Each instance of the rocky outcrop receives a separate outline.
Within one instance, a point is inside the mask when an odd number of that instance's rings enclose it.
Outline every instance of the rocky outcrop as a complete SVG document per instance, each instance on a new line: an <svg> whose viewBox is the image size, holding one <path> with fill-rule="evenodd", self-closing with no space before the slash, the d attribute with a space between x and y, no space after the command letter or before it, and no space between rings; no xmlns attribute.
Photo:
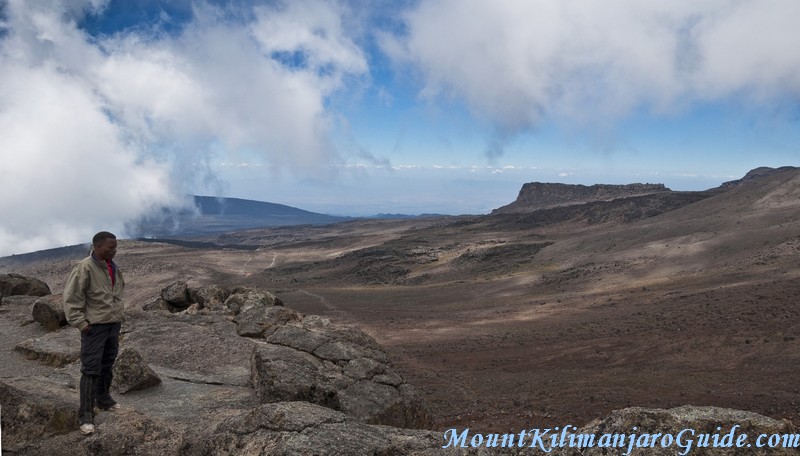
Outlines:
<svg viewBox="0 0 800 456"><path fill-rule="evenodd" d="M251 360L252 382L261 402L306 401L338 410L367 423L413 428L423 428L431 425L431 420L425 407L413 388L391 369L387 356L374 339L356 329L332 324L329 320L317 317L307 317L300 321L292 317L265 337L266 343L256 345Z"/></svg>
<svg viewBox="0 0 800 456"><path fill-rule="evenodd" d="M262 402L307 401L338 410L364 422L407 427L424 427L431 424L428 412L413 388L391 369L387 355L375 340L358 329L332 324L329 320L315 316L306 316L278 304L279 300L269 293L250 289L238 289L225 299L224 307L229 317L221 320L216 313L191 315L187 312L172 315L168 329L158 319L127 323L131 329L125 340L127 345L135 348L152 363L162 368L168 366L167 374L173 378L213 384L252 385Z"/></svg>
<svg viewBox="0 0 800 456"><path fill-rule="evenodd" d="M137 351L131 348L125 348L119 353L113 368L113 375L112 388L123 394L152 387L160 384L161 380L158 376L143 359Z"/></svg>
<svg viewBox="0 0 800 456"><path fill-rule="evenodd" d="M96 433L85 437L76 431L68 434L51 435L27 441L24 445L12 449L14 454L33 456L50 456L56 454L68 454L72 456L89 456L93 455L114 456L174 456L185 454L180 450L185 443L186 426L173 420L167 420L124 407L112 413L103 413L95 417Z"/></svg>
<svg viewBox="0 0 800 456"><path fill-rule="evenodd" d="M162 299L173 306L179 308L185 308L190 305L188 289L186 282L178 281L162 289L160 294Z"/></svg>
<svg viewBox="0 0 800 456"><path fill-rule="evenodd" d="M65 313L63 307L63 299L62 295L48 295L40 298L35 301L32 307L32 314L33 320L39 323L50 331L54 331L67 324Z"/></svg>
<svg viewBox="0 0 800 456"><path fill-rule="evenodd" d="M35 278L31 278L21 275L12 273L10 274L0 274L0 295L5 296L23 295L34 296L44 296L52 294L49 287L45 282Z"/></svg>
<svg viewBox="0 0 800 456"><path fill-rule="evenodd" d="M661 184L643 184L639 183L620 185L599 184L590 186L555 183L544 183L535 182L524 184L516 200L512 203L492 211L491 215L528 213L543 209L587 203L597 201L608 201L617 199L672 191Z"/></svg>
<svg viewBox="0 0 800 456"><path fill-rule="evenodd" d="M225 288L213 285L194 288L189 288L188 290L190 302L199 304L203 308L214 310L222 308L226 300L230 296L231 291Z"/></svg>
<svg viewBox="0 0 800 456"><path fill-rule="evenodd" d="M122 409L109 414L107 418L100 426L98 432L87 438L83 437L80 441L76 442L76 447L89 455L119 456L150 455L180 455L185 433L181 426L167 420L132 410Z"/></svg>
<svg viewBox="0 0 800 456"><path fill-rule="evenodd" d="M273 306L282 306L283 304L281 300L272 294L268 292L246 288L237 288L232 291L229 297L225 300L224 305L235 315L242 313L254 308L261 308Z"/></svg>
<svg viewBox="0 0 800 456"><path fill-rule="evenodd" d="M142 307L144 311L165 310L175 313L180 312L197 313L204 309L203 314L214 313L222 313L236 315L253 307L276 306L284 305L280 299L268 292L245 287L239 287L231 289L217 286L189 287L186 282L177 281L162 289L158 298Z"/></svg>
<svg viewBox="0 0 800 456"><path fill-rule="evenodd" d="M66 395L53 391L30 379L19 380L4 379L0 384L0 399L2 407L2 433L3 444L7 451L23 443L73 431L78 429L77 408L74 402Z"/></svg>
<svg viewBox="0 0 800 456"><path fill-rule="evenodd" d="M239 416L226 420L210 432L185 447L186 454L190 456L256 454L283 455L406 455L441 454L441 434L430 431L410 430L364 424L343 413L305 402L284 402L273 404L265 404Z"/></svg>
<svg viewBox="0 0 800 456"><path fill-rule="evenodd" d="M579 434L595 434L598 438L604 434L641 435L645 434L660 435L670 434L674 437L687 428L695 434L685 434L685 443L691 440L694 445L690 450L692 455L713 455L717 456L738 455L782 455L797 454L797 448L756 448L756 438L761 434L771 435L776 434L798 434L798 428L788 421L780 421L751 412L717 407L704 407L688 405L670 409L652 409L633 407L611 412L607 417L595 420L574 433ZM735 425L735 435L747 434L749 446L737 447L701 447L698 443L698 435L703 434L720 434L720 438L729 433ZM628 448L603 448L596 445L594 447L579 449L562 449L560 454L589 456L602 455L621 455L628 454ZM641 455L673 455L683 452L685 448L680 448L675 444L663 448L659 439L652 447L634 449L630 454L634 456Z"/></svg>

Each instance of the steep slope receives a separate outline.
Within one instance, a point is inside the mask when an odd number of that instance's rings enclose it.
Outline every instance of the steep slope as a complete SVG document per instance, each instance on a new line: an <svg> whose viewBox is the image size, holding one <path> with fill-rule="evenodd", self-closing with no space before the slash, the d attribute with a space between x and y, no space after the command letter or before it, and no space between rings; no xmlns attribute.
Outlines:
<svg viewBox="0 0 800 456"><path fill-rule="evenodd" d="M695 272L709 273L712 267L718 279L727 274L730 280L739 275L747 275L754 270L791 268L800 226L800 168L784 168L742 180L725 191L680 208L632 223L605 227L601 230L590 230L582 234L564 239L543 251L540 257L543 262L563 262L566 257L575 265L603 262L624 265L614 283L625 287L644 286L649 281L654 282L672 280L677 271L691 277ZM605 286L610 285L611 277L605 277Z"/></svg>

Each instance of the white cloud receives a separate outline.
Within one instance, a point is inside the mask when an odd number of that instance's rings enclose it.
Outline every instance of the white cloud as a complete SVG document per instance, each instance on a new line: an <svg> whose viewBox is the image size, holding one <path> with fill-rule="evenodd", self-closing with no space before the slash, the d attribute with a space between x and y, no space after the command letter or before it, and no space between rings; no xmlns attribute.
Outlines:
<svg viewBox="0 0 800 456"><path fill-rule="evenodd" d="M361 50L345 33L342 17L343 11L335 3L319 1L295 1L286 3L280 10L267 7L257 7L256 12L257 20L253 28L253 34L267 52L301 52L305 65L317 70L331 67L339 70L330 75L334 87L343 73L359 74L367 71L367 63Z"/></svg>
<svg viewBox="0 0 800 456"><path fill-rule="evenodd" d="M637 0L604 1L546 0L487 2L480 0L424 0L406 14L407 35L384 39L384 48L395 60L416 67L424 79L423 97L450 96L465 100L475 113L495 123L501 135L519 132L537 126L545 116L581 126L607 126L643 107L657 114L683 109L695 101L712 101L744 95L755 101L774 100L783 96L800 97L800 54L795 43L800 42L800 30L796 23L800 13L800 3L786 0L727 0L650 2Z"/></svg>
<svg viewBox="0 0 800 456"><path fill-rule="evenodd" d="M139 28L107 37L90 37L75 24L88 12L102 13L106 0L53 0L37 2L10 0L5 5L5 34L0 37L0 166L3 194L19 196L0 200L0 255L85 241L98 229L115 229L121 235L125 223L162 204L182 204L178 196L187 190L220 186L211 169L211 161L248 162L253 157L278 169L289 168L306 175L325 174L338 159L329 139L334 117L326 107L325 99L345 86L345 78L362 76L367 70L366 59L341 23L348 11L339 3L308 0L273 8L261 7L253 11L253 19L246 23L225 21L219 9L197 2L192 20L177 35ZM297 62L286 62L286 55L296 56Z"/></svg>
<svg viewBox="0 0 800 456"><path fill-rule="evenodd" d="M54 68L44 68L32 73L22 65L8 65L3 66L3 76L0 82L0 149L4 153L0 168L4 198L0 202L0 213L4 214L0 228L0 255L87 241L101 227L121 233L125 221L132 219L160 204L177 204L173 198L166 169L163 165L139 157L136 149L119 136L118 128L102 113L102 106L96 96L72 76L63 73Z"/></svg>

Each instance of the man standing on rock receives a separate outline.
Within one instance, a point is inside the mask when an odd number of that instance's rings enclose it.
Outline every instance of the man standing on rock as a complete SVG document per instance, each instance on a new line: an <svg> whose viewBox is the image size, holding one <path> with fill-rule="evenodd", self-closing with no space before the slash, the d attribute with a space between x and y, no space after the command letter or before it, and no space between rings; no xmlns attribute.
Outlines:
<svg viewBox="0 0 800 456"><path fill-rule="evenodd" d="M114 234L102 231L94 236L92 253L74 267L68 279L63 293L65 314L69 324L81 330L81 369L79 418L81 431L85 436L94 432L94 405L101 410L114 410L119 407L109 394L112 377L112 369L118 353L118 343L124 307L123 300L124 282L121 271L112 260L116 253L117 240Z"/></svg>

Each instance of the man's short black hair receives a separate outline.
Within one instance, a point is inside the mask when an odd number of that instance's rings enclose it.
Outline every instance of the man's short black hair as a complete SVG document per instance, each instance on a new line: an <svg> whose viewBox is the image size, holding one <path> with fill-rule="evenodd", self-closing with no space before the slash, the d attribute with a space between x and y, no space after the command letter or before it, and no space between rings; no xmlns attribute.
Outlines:
<svg viewBox="0 0 800 456"><path fill-rule="evenodd" d="M94 235L93 239L92 241L93 245L98 245L107 239L116 239L115 235L109 232L105 231L101 231Z"/></svg>

